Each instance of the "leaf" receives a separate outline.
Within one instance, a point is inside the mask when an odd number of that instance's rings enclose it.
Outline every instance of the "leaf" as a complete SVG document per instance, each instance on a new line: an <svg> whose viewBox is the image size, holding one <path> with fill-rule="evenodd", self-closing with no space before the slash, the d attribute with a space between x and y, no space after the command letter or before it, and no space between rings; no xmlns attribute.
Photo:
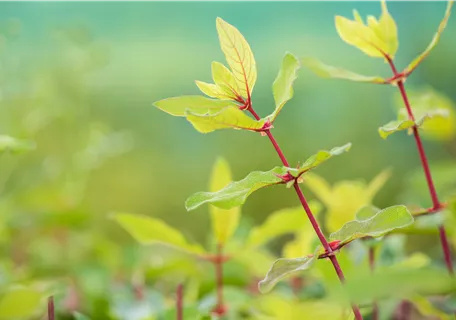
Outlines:
<svg viewBox="0 0 456 320"><path fill-rule="evenodd" d="M30 288L22 287L18 287L16 288L12 288L7 291L1 296L0 301L0 319L10 320L20 318L28 318L32 317L35 313L41 309L42 305L43 298L42 294L38 291Z"/></svg>
<svg viewBox="0 0 456 320"><path fill-rule="evenodd" d="M208 133L220 129L232 128L235 129L241 129L253 131L260 131L265 125L265 120L260 120L258 121L251 118L245 113L237 107L230 106L217 113L209 115L202 115L187 111L187 119L194 127L198 131L202 133Z"/></svg>
<svg viewBox="0 0 456 320"><path fill-rule="evenodd" d="M300 67L299 61L294 55L290 53L286 53L283 59L282 63L281 68L277 77L274 82L272 87L276 108L272 115L270 117L270 121L274 122L276 118L282 109L286 102L290 100L293 96L294 92L292 87L294 82L297 78L297 72Z"/></svg>
<svg viewBox="0 0 456 320"><path fill-rule="evenodd" d="M434 48L437 45L442 33L446 27L451 13L451 9L455 1L448 1L447 7L443 18L439 25L438 29L430 43L427 47L424 52L423 52L417 57L405 68L404 72L407 76L411 74L418 66L429 54Z"/></svg>
<svg viewBox="0 0 456 320"><path fill-rule="evenodd" d="M208 96L214 98L223 99L221 100L225 99L229 100L230 98L225 93L225 92L220 89L217 85L204 82L200 81L195 81L196 84L201 91L202 92Z"/></svg>
<svg viewBox="0 0 456 320"><path fill-rule="evenodd" d="M155 102L153 105L161 110L174 116L179 116L184 117L187 115L187 111L198 114L212 114L217 112L228 106L235 106L236 104L231 101L225 101L210 99L203 96L180 96L165 99Z"/></svg>
<svg viewBox="0 0 456 320"><path fill-rule="evenodd" d="M166 244L191 253L203 253L204 249L200 246L196 244L189 244L183 235L176 229L168 225L161 220L150 217L144 215L124 213L115 213L110 217L121 226L138 242L143 245L158 243Z"/></svg>
<svg viewBox="0 0 456 320"><path fill-rule="evenodd" d="M229 97L234 100L238 97L238 93L239 89L234 76L231 71L222 64L218 62L212 62L212 75L214 83Z"/></svg>
<svg viewBox="0 0 456 320"><path fill-rule="evenodd" d="M211 216L212 225L212 229L216 239L219 244L225 244L233 234L239 224L240 212L240 207L236 207L226 210L210 205L209 208ZM211 192L216 192L225 187L232 181L231 172L228 164L226 160L222 158L218 158L213 167L211 176L210 189Z"/></svg>
<svg viewBox="0 0 456 320"><path fill-rule="evenodd" d="M20 153L22 152L29 151L35 149L35 143L31 141L14 138L10 136L4 135L0 135L0 154L4 152Z"/></svg>
<svg viewBox="0 0 456 320"><path fill-rule="evenodd" d="M282 183L282 179L277 176L286 174L289 168L283 167L275 167L274 169L265 172L259 171L255 171L250 173L242 180L231 183L224 188L216 192L199 192L194 194L187 199L185 205L188 211L194 210L203 204L209 203L223 209L230 209L242 205L250 194L261 188Z"/></svg>
<svg viewBox="0 0 456 320"><path fill-rule="evenodd" d="M325 150L321 150L307 159L304 163L297 171L297 175L300 175L316 167L329 159L333 156L339 155L350 150L351 146L351 143L348 143L344 145L339 147L335 147L329 151Z"/></svg>
<svg viewBox="0 0 456 320"><path fill-rule="evenodd" d="M274 262L264 279L259 282L259 291L262 293L266 293L272 290L275 285L281 280L287 276L294 274L301 271L308 270L313 264L315 260L314 256L310 256L312 257L308 257L289 259L283 259L285 258L278 259Z"/></svg>
<svg viewBox="0 0 456 320"><path fill-rule="evenodd" d="M87 316L78 312L74 312L73 315L75 319L76 320L89 320L91 319Z"/></svg>
<svg viewBox="0 0 456 320"><path fill-rule="evenodd" d="M382 210L370 218L362 221L355 220L345 223L342 228L330 235L330 241L340 240L342 244L347 243L362 237L380 237L393 230L398 228L402 228L411 225L414 221L413 217L405 206L401 205L397 205Z"/></svg>
<svg viewBox="0 0 456 320"><path fill-rule="evenodd" d="M414 304L417 309L422 316L431 317L435 317L440 320L450 320L454 319L454 316L452 316L448 315L441 311L432 304L429 300L424 297L419 295L415 295L410 301Z"/></svg>
<svg viewBox="0 0 456 320"><path fill-rule="evenodd" d="M219 17L216 20L216 26L220 42L221 48L225 55L227 62L230 67L235 79L236 83L239 88L239 94L245 98L250 98L252 92L257 78L257 73L255 59L248 43L239 31L233 26L229 24Z"/></svg>
<svg viewBox="0 0 456 320"><path fill-rule="evenodd" d="M353 81L358 82L375 83L386 84L387 80L377 76L367 76L361 75L345 69L338 67L327 65L317 59L309 57L301 58L301 63L309 69L318 76L322 78L326 78L341 79Z"/></svg>
<svg viewBox="0 0 456 320"><path fill-rule="evenodd" d="M355 214L356 220L361 221L367 220L373 217L380 211L382 211L380 209L372 205L367 205L365 206L358 210L359 211Z"/></svg>
<svg viewBox="0 0 456 320"><path fill-rule="evenodd" d="M306 224L310 224L302 207L296 207L294 208L288 208L279 210L269 215L265 222L261 225L253 228L250 232L249 236L246 242L246 247L252 248L260 246L281 235L298 231L302 229ZM315 201L309 202L309 205L315 217L321 209L321 204Z"/></svg>

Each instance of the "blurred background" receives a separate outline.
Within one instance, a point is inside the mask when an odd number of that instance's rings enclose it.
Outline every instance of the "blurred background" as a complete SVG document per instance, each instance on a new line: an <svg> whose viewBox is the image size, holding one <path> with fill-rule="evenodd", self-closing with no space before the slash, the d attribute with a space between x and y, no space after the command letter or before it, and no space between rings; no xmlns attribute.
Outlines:
<svg viewBox="0 0 456 320"><path fill-rule="evenodd" d="M380 59L372 59L340 40L334 26L334 15L351 16L355 6L363 16L380 14L380 4L374 2L84 2L1 2L0 7L0 134L33 141L35 150L18 154L4 153L0 156L0 236L2 267L0 271L0 284L17 279L61 277L97 295L108 280L134 276L141 254L132 238L107 218L112 211L140 213L161 218L184 233L190 239L203 243L208 241L210 222L206 207L190 213L185 211L184 202L191 193L207 189L210 171L217 156L224 156L231 165L234 179L240 180L252 170L267 170L280 163L267 138L250 132L223 130L205 135L199 134L185 120L167 115L152 106L154 101L173 96L200 94L193 80L211 81L211 61L225 62L215 28L215 19L219 16L239 29L250 44L257 62L258 80L253 93L254 108L263 117L274 109L271 86L286 50L298 56L314 56L331 65L343 67L365 75L390 76L389 67ZM405 202L411 177L420 166L413 138L398 133L383 142L376 128L395 118L395 87L320 79L303 68L295 84L295 96L286 106L275 124L274 134L291 162L297 164L316 151L352 142L352 151L318 168L318 173L331 183L343 179L369 181L385 168L392 168L393 175L375 199L376 206L382 207ZM444 13L446 2L391 2L388 8L398 24L400 44L396 59L398 68L403 68L428 45ZM455 21L452 17L437 47L407 81L406 87L411 89L432 88L456 101ZM254 194L242 209L244 226L262 222L273 210L298 204L295 195L285 188L271 188ZM456 139L451 134L441 141L426 138L425 145L432 167L444 166L456 158ZM429 198L419 197L420 205L429 205ZM418 170L418 184L425 181ZM69 306L79 302L68 298Z"/></svg>

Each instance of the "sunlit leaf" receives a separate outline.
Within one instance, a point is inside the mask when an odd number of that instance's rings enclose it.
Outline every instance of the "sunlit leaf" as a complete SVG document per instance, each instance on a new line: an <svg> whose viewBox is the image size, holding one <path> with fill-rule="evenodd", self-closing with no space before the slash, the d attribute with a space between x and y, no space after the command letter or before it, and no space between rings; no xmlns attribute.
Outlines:
<svg viewBox="0 0 456 320"><path fill-rule="evenodd" d="M297 174L300 175L316 167L329 159L333 156L339 155L350 150L351 146L351 143L348 143L344 145L339 147L335 147L329 151L325 150L321 150L307 159L302 166L298 167Z"/></svg>
<svg viewBox="0 0 456 320"><path fill-rule="evenodd" d="M168 245L193 253L201 253L205 250L200 246L196 244L192 244L188 243L183 234L176 229L168 225L164 222L158 219L150 217L144 215L124 213L114 213L111 218L121 226L136 240L143 245L147 245L155 243L162 243Z"/></svg>
<svg viewBox="0 0 456 320"><path fill-rule="evenodd" d="M382 1L382 14L379 20L372 16L367 16L367 24L366 26L356 10L354 10L354 21L340 16L336 16L335 21L337 31L342 40L351 45L356 47L366 54L373 57L379 57L384 58L386 54L393 58L398 48L397 29L395 22L388 11L385 1Z"/></svg>
<svg viewBox="0 0 456 320"><path fill-rule="evenodd" d="M331 240L339 240L343 243L347 243L358 238L365 237L380 237L393 230L398 228L402 228L411 225L414 221L413 217L405 206L401 205L393 206L382 210L370 218L360 221L356 220L350 221L343 225L341 229L329 235Z"/></svg>
<svg viewBox="0 0 456 320"><path fill-rule="evenodd" d="M283 175L287 172L288 168L284 167L276 167L268 172L255 171L250 173L242 180L231 183L224 188L216 192L199 192L194 194L187 199L185 205L188 211L193 210L206 203L209 203L223 209L230 209L242 205L250 194L261 188L281 183L283 180L276 175Z"/></svg>
<svg viewBox="0 0 456 320"><path fill-rule="evenodd" d="M210 99L203 96L181 96L164 99L156 102L153 105L161 110L170 114L174 116L181 116L185 118L187 111L197 114L212 114L218 112L224 108L229 106L233 106L236 104L231 101L225 101Z"/></svg>
<svg viewBox="0 0 456 320"><path fill-rule="evenodd" d="M200 81L195 81L196 84L201 91L202 92L208 96L213 98L222 99L228 99L229 101L229 98L224 91L221 90L217 85L204 82Z"/></svg>
<svg viewBox="0 0 456 320"><path fill-rule="evenodd" d="M225 55L227 62L230 67L235 79L236 83L239 88L239 94L245 98L249 98L253 90L257 77L256 63L252 52L248 43L240 32L233 26L218 17L216 20L216 26L219 37L221 48Z"/></svg>
<svg viewBox="0 0 456 320"><path fill-rule="evenodd" d="M404 72L407 75L411 74L421 62L425 59L438 43L442 33L446 27L451 13L451 9L455 1L448 1L447 7L445 12L444 17L440 23L438 29L427 48L407 66Z"/></svg>
<svg viewBox="0 0 456 320"><path fill-rule="evenodd" d="M296 232L303 228L306 225L311 225L302 207L300 206L295 208L288 208L279 210L269 215L263 224L252 229L246 242L246 247L256 247L264 244L278 236L288 233ZM315 217L321 209L321 205L315 201L311 201L309 205Z"/></svg>
<svg viewBox="0 0 456 320"><path fill-rule="evenodd" d="M0 319L10 320L20 318L29 318L35 314L41 309L42 305L43 298L42 293L30 288L20 287L12 288L5 292L0 298Z"/></svg>
<svg viewBox="0 0 456 320"><path fill-rule="evenodd" d="M227 242L234 232L239 224L240 212L240 207L236 207L226 210L210 205L209 208L211 216L212 228L215 238L219 244L223 244ZM222 158L218 158L214 165L212 172L209 191L216 192L227 186L228 184L232 182L231 172L228 164L226 160Z"/></svg>
<svg viewBox="0 0 456 320"><path fill-rule="evenodd" d="M232 128L235 129L241 129L253 131L259 131L265 126L265 120L260 120L258 121L251 118L244 112L237 107L232 106L223 109L215 114L207 115L201 115L187 111L187 120L193 125L195 129L202 133L208 133L220 129Z"/></svg>
<svg viewBox="0 0 456 320"><path fill-rule="evenodd" d="M271 122L275 122L274 121L282 109L286 102L290 100L293 96L293 83L297 77L297 72L300 67L299 61L292 53L287 53L283 59L282 63L281 68L277 77L274 82L272 87L276 108L272 115L270 117Z"/></svg>
<svg viewBox="0 0 456 320"><path fill-rule="evenodd" d="M4 152L20 153L23 152L27 151L32 150L35 148L35 143L31 141L19 139L4 135L0 135L0 154Z"/></svg>
<svg viewBox="0 0 456 320"><path fill-rule="evenodd" d="M238 85L232 72L222 64L218 62L212 62L212 75L214 82L225 94L227 96L234 100L236 99L239 91Z"/></svg>
<svg viewBox="0 0 456 320"><path fill-rule="evenodd" d="M314 256L309 257L305 257L292 259L279 259L275 261L270 269L264 279L259 282L259 288L260 292L265 293L269 292L279 281L287 276L309 269L313 264L315 260Z"/></svg>
<svg viewBox="0 0 456 320"><path fill-rule="evenodd" d="M378 83L382 84L387 83L386 79L376 76L367 76L361 75L345 69L338 67L327 65L315 58L306 57L306 58L301 59L301 63L309 69L318 76L324 78L343 79L357 82Z"/></svg>

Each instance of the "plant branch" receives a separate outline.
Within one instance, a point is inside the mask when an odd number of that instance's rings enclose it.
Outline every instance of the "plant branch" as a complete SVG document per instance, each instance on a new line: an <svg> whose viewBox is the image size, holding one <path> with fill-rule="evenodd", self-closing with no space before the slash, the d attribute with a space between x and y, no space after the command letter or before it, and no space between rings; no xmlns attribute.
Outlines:
<svg viewBox="0 0 456 320"><path fill-rule="evenodd" d="M183 320L183 284L179 284L177 287L176 292L176 315L177 313L176 319L179 320Z"/></svg>
<svg viewBox="0 0 456 320"><path fill-rule="evenodd" d="M223 259L223 245L221 244L217 244L217 249L216 256L217 258L214 262L215 269L216 275L216 287L217 303L213 313L217 314L218 316L222 316L224 315L226 310L225 309L223 297L223 265L225 261Z"/></svg>
<svg viewBox="0 0 456 320"><path fill-rule="evenodd" d="M423 169L426 179L431 199L434 207L430 210L437 211L443 207L438 198L437 194L431 173L430 168L418 129L416 125L413 128L413 133L417 147ZM439 227L440 238L443 251L447 268L450 274L454 274L450 248L444 227L443 225ZM410 120L415 121L414 115L405 89L403 79L402 79L397 82L397 84ZM388 55L384 55L389 64L395 77L399 75L392 59Z"/></svg>
<svg viewBox="0 0 456 320"><path fill-rule="evenodd" d="M332 254L333 252L321 229L312 212L296 179L293 185L295 190L308 218L311 223L313 228L325 250L332 264L341 283L345 283L345 277L337 259L335 255ZM284 166L289 167L289 163L286 158L280 147L272 134L269 129L264 131L273 145ZM352 305L353 312L356 320L362 320L363 318L357 305ZM250 103L247 109L253 116L256 120L260 120L260 118L254 110Z"/></svg>
<svg viewBox="0 0 456 320"><path fill-rule="evenodd" d="M55 318L55 311L54 300L53 296L50 296L48 299L48 320L54 320Z"/></svg>

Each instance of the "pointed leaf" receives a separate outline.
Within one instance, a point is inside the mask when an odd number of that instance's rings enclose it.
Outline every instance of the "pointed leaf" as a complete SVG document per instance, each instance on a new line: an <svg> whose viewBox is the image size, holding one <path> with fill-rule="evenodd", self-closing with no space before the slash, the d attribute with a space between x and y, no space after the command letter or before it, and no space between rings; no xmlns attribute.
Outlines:
<svg viewBox="0 0 456 320"><path fill-rule="evenodd" d="M342 244L347 243L362 237L380 237L393 230L398 228L402 228L411 225L414 221L413 217L405 206L401 205L397 205L382 210L370 218L362 221L355 220L345 223L342 228L330 235L330 240L340 240Z"/></svg>
<svg viewBox="0 0 456 320"><path fill-rule="evenodd" d="M185 204L187 210L189 211L193 210L206 203L210 203L222 209L230 209L242 205L250 194L261 188L282 183L282 179L277 176L286 174L289 168L283 167L276 167L268 172L255 171L250 173L242 180L231 183L224 188L216 192L199 192L194 194L188 198Z"/></svg>
<svg viewBox="0 0 456 320"><path fill-rule="evenodd" d="M382 211L380 209L372 205L366 205L357 211L356 215L355 213L356 220L361 221L367 220L373 217L380 211Z"/></svg>
<svg viewBox="0 0 456 320"><path fill-rule="evenodd" d="M218 62L212 62L212 76L215 84L229 97L234 100L237 98L239 90L238 86L234 77L231 71L222 64Z"/></svg>
<svg viewBox="0 0 456 320"><path fill-rule="evenodd" d="M203 253L204 249L200 246L196 244L189 244L181 232L176 229L168 225L161 220L143 215L124 213L115 213L110 217L121 226L136 240L143 245L158 243L166 244L191 253Z"/></svg>
<svg viewBox="0 0 456 320"><path fill-rule="evenodd" d="M240 213L240 207L236 207L226 210L210 205L209 208L211 216L212 228L215 238L219 244L225 244L230 238L236 229L239 223ZM222 158L218 158L212 170L210 186L209 190L212 192L216 192L225 187L232 182L231 172L228 164L226 160Z"/></svg>
<svg viewBox="0 0 456 320"><path fill-rule="evenodd" d="M202 115L194 113L190 111L187 112L187 119L194 127L198 131L202 133L208 133L216 130L229 128L236 129L240 129L254 131L259 131L265 126L265 120L260 120L258 121L251 118L245 113L237 107L232 107L225 108L217 113L209 115Z"/></svg>
<svg viewBox="0 0 456 320"><path fill-rule="evenodd" d="M245 98L250 98L252 92L257 78L257 73L255 59L248 43L240 32L233 26L229 24L219 17L216 20L216 26L219 37L221 48L225 55L227 62L230 67L235 79L236 83L239 88L238 94Z"/></svg>
<svg viewBox="0 0 456 320"><path fill-rule="evenodd" d="M225 101L210 99L203 96L180 96L165 99L155 102L153 105L161 110L170 114L174 116L186 116L187 110L197 114L212 114L221 110L226 107L237 105L231 101Z"/></svg>
<svg viewBox="0 0 456 320"><path fill-rule="evenodd" d="M10 136L4 135L0 135L0 154L4 152L20 153L22 152L29 151L35 149L35 143L31 141L14 138Z"/></svg>
<svg viewBox="0 0 456 320"><path fill-rule="evenodd" d="M321 150L307 159L301 167L297 170L297 174L300 175L316 167L329 159L333 156L339 155L350 150L351 146L351 143L350 143L345 144L345 145L331 149L330 151L325 150Z"/></svg>
<svg viewBox="0 0 456 320"><path fill-rule="evenodd" d="M195 81L196 84L201 91L202 92L208 96L214 98L221 99L230 100L230 97L227 96L224 91L221 90L217 85L204 82L200 81Z"/></svg>
<svg viewBox="0 0 456 320"><path fill-rule="evenodd" d="M292 53L287 53L283 59L282 63L281 68L278 75L273 84L273 92L276 108L272 115L270 117L271 122L275 122L274 121L287 101L293 97L293 83L297 78L297 72L300 67L299 61Z"/></svg>
<svg viewBox="0 0 456 320"><path fill-rule="evenodd" d="M281 280L287 276L297 273L301 271L308 270L313 264L315 260L314 256L305 257L292 259L284 259L284 258L276 260L271 267L264 279L259 282L259 291L262 293L266 293L272 290L275 285Z"/></svg>
<svg viewBox="0 0 456 320"><path fill-rule="evenodd" d="M288 208L279 210L269 215L265 222L263 224L252 229L246 242L246 246L251 248L260 246L281 235L298 231L302 229L305 225L310 224L304 212L302 207L298 207L294 208ZM309 204L314 215L317 215L321 208L320 202L312 201Z"/></svg>
<svg viewBox="0 0 456 320"><path fill-rule="evenodd" d="M446 27L451 13L451 9L455 1L448 1L447 7L443 18L439 25L437 32L434 36L431 42L428 46L423 53L422 53L417 57L408 65L404 71L405 75L410 75L416 68L429 54L434 48L437 45L442 33Z"/></svg>
<svg viewBox="0 0 456 320"><path fill-rule="evenodd" d="M21 287L13 288L6 291L0 298L0 319L8 320L7 319L29 318L36 314L37 310L38 312L42 306L43 296L40 292L31 288Z"/></svg>
<svg viewBox="0 0 456 320"><path fill-rule="evenodd" d="M317 59L308 57L301 59L301 63L308 68L313 72L320 77L325 78L343 79L358 82L378 83L382 84L386 84L387 80L377 76L364 76L342 68L327 65Z"/></svg>

